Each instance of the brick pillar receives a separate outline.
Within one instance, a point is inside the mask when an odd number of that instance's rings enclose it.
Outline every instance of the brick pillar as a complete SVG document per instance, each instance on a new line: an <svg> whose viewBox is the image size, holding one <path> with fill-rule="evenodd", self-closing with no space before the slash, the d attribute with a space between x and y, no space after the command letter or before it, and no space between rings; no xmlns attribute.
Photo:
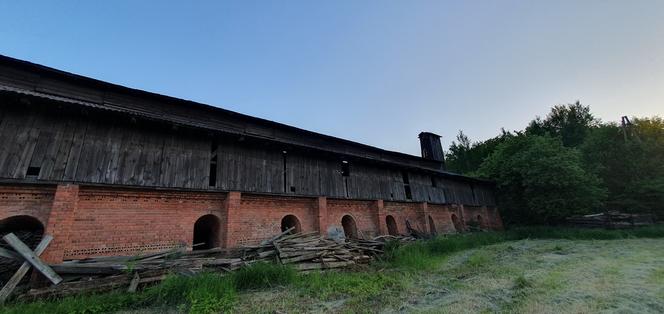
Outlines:
<svg viewBox="0 0 664 314"><path fill-rule="evenodd" d="M387 235L388 233L386 221L386 213L384 207L384 201L382 200L377 200L373 203L376 208L377 212L377 223L379 235Z"/></svg>
<svg viewBox="0 0 664 314"><path fill-rule="evenodd" d="M429 233L430 229L428 217L428 204L427 202L423 202L419 204L419 210L421 217L422 222L423 220L423 225L425 230L420 230L426 233Z"/></svg>
<svg viewBox="0 0 664 314"><path fill-rule="evenodd" d="M43 260L50 263L59 263L63 261L65 249L69 246L73 237L73 225L76 212L78 210L79 190L79 186L74 184L65 184L57 186L45 233L53 236L53 240L42 255Z"/></svg>
<svg viewBox="0 0 664 314"><path fill-rule="evenodd" d="M238 229L238 224L240 223L239 218L240 211L241 205L241 192L233 191L229 192L224 202L223 210L225 215L225 224L221 233L225 235L223 241L224 247L232 247L237 246L238 239L237 236L243 231Z"/></svg>
<svg viewBox="0 0 664 314"><path fill-rule="evenodd" d="M318 197L315 204L317 220L317 226L320 236L327 236L328 221L327 204L327 197Z"/></svg>
<svg viewBox="0 0 664 314"><path fill-rule="evenodd" d="M467 229L465 217L465 209L463 204L458 204L459 216L459 218L463 231L466 231Z"/></svg>

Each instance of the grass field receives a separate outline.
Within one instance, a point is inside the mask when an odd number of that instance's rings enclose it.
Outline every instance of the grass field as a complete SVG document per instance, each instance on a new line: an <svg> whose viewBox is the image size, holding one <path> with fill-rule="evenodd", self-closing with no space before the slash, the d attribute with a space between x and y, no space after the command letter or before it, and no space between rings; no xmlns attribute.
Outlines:
<svg viewBox="0 0 664 314"><path fill-rule="evenodd" d="M273 265L262 264L223 277L216 274L203 274L193 278L173 277L161 284L136 294L114 293L26 304L13 304L1 309L5 313L93 313L110 312L133 313L213 313L217 312L260 313L344 312L351 313L467 313L484 312L527 313L578 313L599 312L664 313L664 226L625 231L581 230L538 228L519 229L500 233L484 233L450 236L404 246L391 246L385 260L360 271L299 274L290 269Z"/></svg>

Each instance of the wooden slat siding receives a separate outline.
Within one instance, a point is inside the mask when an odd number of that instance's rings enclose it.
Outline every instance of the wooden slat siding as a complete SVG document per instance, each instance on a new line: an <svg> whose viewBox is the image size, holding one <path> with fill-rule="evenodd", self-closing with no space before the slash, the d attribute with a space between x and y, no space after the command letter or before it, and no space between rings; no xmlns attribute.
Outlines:
<svg viewBox="0 0 664 314"><path fill-rule="evenodd" d="M173 169L175 168L175 161L177 149L174 145L176 144L173 134L167 133L163 135L165 136L164 141L163 156L161 164L160 179L161 185L167 187L173 187L174 185Z"/></svg>
<svg viewBox="0 0 664 314"><path fill-rule="evenodd" d="M243 191L278 193L283 193L283 159L282 152L275 149L268 149L249 146L243 147L236 143L230 142L220 142L218 148L217 175L218 187L225 190L230 190L237 189ZM288 161L291 156L287 156Z"/></svg>
<svg viewBox="0 0 664 314"><path fill-rule="evenodd" d="M320 195L320 173L317 160L313 158L296 153L288 153L286 174L287 182L287 193L291 194L310 195ZM289 189L292 187L296 188L294 192Z"/></svg>
<svg viewBox="0 0 664 314"><path fill-rule="evenodd" d="M341 172L341 161L327 158L323 158L318 161L319 173L319 182L320 188L319 188L321 195L325 195L331 197L345 197L344 182Z"/></svg>
<svg viewBox="0 0 664 314"><path fill-rule="evenodd" d="M9 133L10 134L5 140L7 152L2 165L2 172L0 176L8 178L16 178L15 174L16 174L26 149L32 128L35 119L35 115L28 115L20 114L14 119L10 119L7 126L10 128Z"/></svg>
<svg viewBox="0 0 664 314"><path fill-rule="evenodd" d="M146 134L146 145L144 149L144 153L146 158L146 161L142 176L142 180L146 186L160 186L160 166L164 144L164 138L158 133L144 127L144 131Z"/></svg>
<svg viewBox="0 0 664 314"><path fill-rule="evenodd" d="M371 147L305 131L243 115L173 98L129 89L100 82L91 83L90 79L55 72L38 66L27 64L5 58L1 60L4 74L11 73L7 75L0 75L0 84L19 88L29 91L42 91L55 95L90 101L110 109L122 108L127 112L136 112L152 118L163 119L174 122L226 131L237 134L256 135L263 138L272 138L281 142L318 148L338 154L349 154L404 164L413 164L430 169L437 168L439 164L403 154L385 151Z"/></svg>
<svg viewBox="0 0 664 314"><path fill-rule="evenodd" d="M63 146L63 140L66 135L67 120L61 116L57 115L52 117L48 122L49 128L42 131L37 145L38 147L43 147L43 158L38 162L34 155L30 166L36 166L41 168L38 179L42 180L50 178L54 169L60 147ZM60 176L57 180L61 180Z"/></svg>
<svg viewBox="0 0 664 314"><path fill-rule="evenodd" d="M66 155L62 154L66 159L64 171L63 180L68 181L73 181L76 177L83 147L87 136L88 131L93 123L88 119L78 117L77 122L74 126L74 130L69 151Z"/></svg>
<svg viewBox="0 0 664 314"><path fill-rule="evenodd" d="M37 167L41 169L44 162L47 157L46 156L50 146L54 143L57 130L59 126L59 121L57 117L53 117L48 120L41 119L42 115L40 115L40 119L39 134L36 140L34 148L29 161L28 167Z"/></svg>
<svg viewBox="0 0 664 314"><path fill-rule="evenodd" d="M8 157L11 152L12 147L12 143L11 138L14 137L16 132L18 131L16 125L18 117L19 118L17 114L8 110L5 114L4 119L0 123L0 141L3 145L3 149L0 149L0 177L8 178L8 172L4 166L5 161Z"/></svg>
<svg viewBox="0 0 664 314"><path fill-rule="evenodd" d="M94 123L89 126L86 135L81 152L81 157L79 161L75 177L77 181L97 183L102 183L103 173L106 168L104 164L104 159L108 154L106 148L112 127L109 123Z"/></svg>
<svg viewBox="0 0 664 314"><path fill-rule="evenodd" d="M22 150L19 156L19 162L17 167L13 175L14 178L19 179L25 178L27 170L30 164L35 151L37 142L42 129L46 126L47 122L44 120L44 116L39 114L33 114L30 116L34 117L32 125L28 126L27 137L23 145Z"/></svg>

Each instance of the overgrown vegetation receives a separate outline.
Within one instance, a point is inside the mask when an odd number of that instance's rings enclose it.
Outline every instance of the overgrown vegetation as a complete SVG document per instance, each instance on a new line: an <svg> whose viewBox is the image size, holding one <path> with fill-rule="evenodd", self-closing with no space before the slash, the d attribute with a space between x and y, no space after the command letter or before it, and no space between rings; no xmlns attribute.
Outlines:
<svg viewBox="0 0 664 314"><path fill-rule="evenodd" d="M102 313L128 309L155 308L176 308L180 311L194 313L219 313L233 310L239 301L239 296L247 291L281 287L295 292L299 297L323 301L342 300L347 304L355 306L352 310L371 312L371 308L365 308L367 304L388 304L391 296L407 290L407 282L412 282L412 277L433 271L453 253L508 241L528 239L609 240L637 238L664 238L664 225L624 230L598 230L539 227L518 228L503 232L488 232L442 236L434 239L403 245L392 243L388 244L383 260L360 272L319 272L300 274L287 267L271 264L256 264L230 274L204 273L191 277L173 275L160 284L135 294L120 292L66 298L59 300L41 301L23 304L19 303L2 308L1 313ZM455 276L462 278L479 271L494 262L495 256L483 251L476 251L466 257L466 262L455 270ZM531 283L527 277L514 276L512 285L524 292ZM661 270L653 273L651 280L660 282L663 274ZM551 247L551 252L559 252L565 249L559 245Z"/></svg>
<svg viewBox="0 0 664 314"><path fill-rule="evenodd" d="M499 206L504 223L513 225L554 224L571 215L613 210L628 212L651 213L664 218L664 121L661 117L635 118L624 125L613 122L602 122L594 117L589 107L576 103L564 106L555 106L545 118L536 117L523 131L508 132L504 130L496 137L483 141L472 143L461 131L450 147L446 156L447 165L450 170L495 181L497 185Z"/></svg>

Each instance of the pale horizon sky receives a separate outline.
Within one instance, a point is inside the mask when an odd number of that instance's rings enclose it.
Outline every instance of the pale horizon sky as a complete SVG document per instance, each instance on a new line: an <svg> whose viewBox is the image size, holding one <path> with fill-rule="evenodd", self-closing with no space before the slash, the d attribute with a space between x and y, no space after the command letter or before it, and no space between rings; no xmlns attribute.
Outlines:
<svg viewBox="0 0 664 314"><path fill-rule="evenodd" d="M496 136L501 128L522 130L536 115L545 116L551 106L579 101L590 106L595 115L605 121L616 121L622 116L664 116L664 1L373 1L197 1L193 2L165 1L6 1L0 2L0 54L126 86L195 101L390 150L419 155L418 132L429 131L442 135L445 150L461 128L474 141Z"/></svg>

